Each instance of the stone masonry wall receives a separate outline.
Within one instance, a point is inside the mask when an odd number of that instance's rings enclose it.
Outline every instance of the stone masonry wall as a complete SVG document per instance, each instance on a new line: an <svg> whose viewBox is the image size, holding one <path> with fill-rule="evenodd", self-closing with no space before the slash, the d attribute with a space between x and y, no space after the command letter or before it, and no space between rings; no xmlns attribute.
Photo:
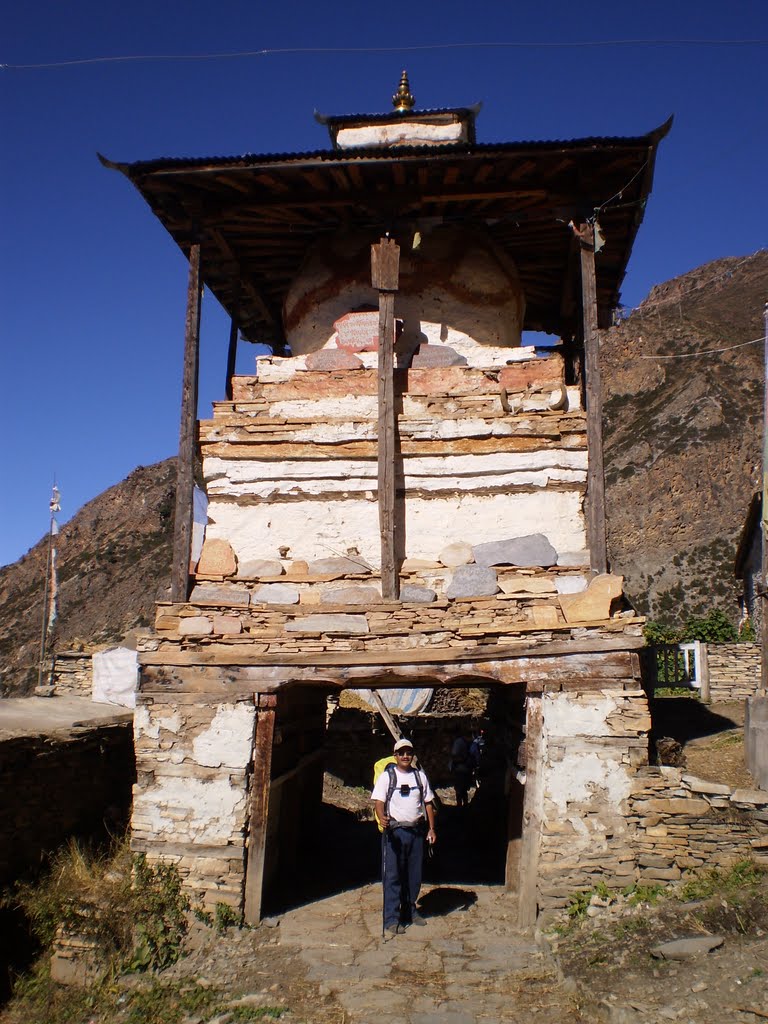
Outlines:
<svg viewBox="0 0 768 1024"><path fill-rule="evenodd" d="M542 695L543 732L543 801L539 863L539 906L544 909L563 907L574 890L591 888L601 879L620 887L634 882L637 862L626 810L638 768L647 765L650 716L646 695L641 689L605 690Z"/></svg>
<svg viewBox="0 0 768 1024"><path fill-rule="evenodd" d="M761 673L761 660L760 645L756 643L731 643L727 644L707 644L707 651L710 685L710 697L712 701L726 701L741 700L754 695L760 685Z"/></svg>
<svg viewBox="0 0 768 1024"><path fill-rule="evenodd" d="M637 855L636 879L645 882L668 882L680 879L684 871L720 867L740 859L752 858L768 866L768 790L732 789L726 785L699 779L674 767L645 767L638 772L629 801L628 822L634 833L633 840Z"/></svg>
<svg viewBox="0 0 768 1024"><path fill-rule="evenodd" d="M92 660L90 652L62 652L56 656L51 675L51 682L55 687L57 693L61 694L91 697L93 685L93 673Z"/></svg>
<svg viewBox="0 0 768 1024"><path fill-rule="evenodd" d="M128 819L134 768L131 724L127 723L104 727L77 729L72 732L15 737L0 743L0 819L4 823L0 835L0 885L5 885L22 875L39 871L47 854L57 849L71 837L105 840L108 833L120 834Z"/></svg>
<svg viewBox="0 0 768 1024"><path fill-rule="evenodd" d="M219 901L238 907L243 897L244 843L248 806L248 773L252 758L255 712L254 700L212 705L187 694L162 700L145 695L136 709L134 721L137 770L132 827L132 848L152 858L176 862L192 897L212 907Z"/></svg>
<svg viewBox="0 0 768 1024"><path fill-rule="evenodd" d="M540 908L547 910L565 906L574 891L592 889L598 881L619 889L637 883L666 883L681 879L686 871L713 868L750 858L768 866L768 791L738 789L696 778L677 768L648 766L646 730L649 724L644 695L603 692L602 696L545 695L544 712L545 746L545 793L540 852Z"/></svg>

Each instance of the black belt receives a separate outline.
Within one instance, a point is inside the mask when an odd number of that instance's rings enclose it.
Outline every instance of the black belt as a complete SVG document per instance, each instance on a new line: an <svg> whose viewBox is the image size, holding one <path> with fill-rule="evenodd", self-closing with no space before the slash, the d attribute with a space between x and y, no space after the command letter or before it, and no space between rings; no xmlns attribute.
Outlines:
<svg viewBox="0 0 768 1024"><path fill-rule="evenodd" d="M424 818L411 822L403 822L392 820L391 819L388 825L388 829L407 829L413 831L422 830L426 823Z"/></svg>

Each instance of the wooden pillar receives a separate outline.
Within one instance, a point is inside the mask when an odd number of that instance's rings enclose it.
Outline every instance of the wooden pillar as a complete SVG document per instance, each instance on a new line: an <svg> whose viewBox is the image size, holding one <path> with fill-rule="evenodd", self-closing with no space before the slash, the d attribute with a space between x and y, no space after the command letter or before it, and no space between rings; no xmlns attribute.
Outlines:
<svg viewBox="0 0 768 1024"><path fill-rule="evenodd" d="M384 600L397 600L399 596L399 578L395 554L395 500L396 496L395 463L394 353L395 333L394 310L394 296L399 284L399 248L393 239L382 238L379 243L371 246L371 262L372 284L379 292L378 385L378 500L381 542L381 576L382 596Z"/></svg>
<svg viewBox="0 0 768 1024"><path fill-rule="evenodd" d="M190 247L181 410L177 475L171 592L171 601L184 602L188 596L193 517L193 498L198 394L200 317L202 293L200 265L200 245L196 243Z"/></svg>
<svg viewBox="0 0 768 1024"><path fill-rule="evenodd" d="M261 918L261 912L270 797L272 752L274 736L276 696L272 694L259 694L257 698L256 718L250 800L250 815L246 864L244 919L246 924L257 925Z"/></svg>
<svg viewBox="0 0 768 1024"><path fill-rule="evenodd" d="M593 573L604 573L608 571L605 507L605 492L602 429L602 397L600 373L594 239L594 224L585 224L575 229L580 245L582 312L583 334L584 341L588 458L587 507L590 562Z"/></svg>
<svg viewBox="0 0 768 1024"><path fill-rule="evenodd" d="M538 910L538 873L543 801L543 763L546 753L543 732L543 711L541 694L527 696L526 727L526 777L523 800L523 831L519 850L518 923L521 928L528 928L535 924Z"/></svg>
<svg viewBox="0 0 768 1024"><path fill-rule="evenodd" d="M240 301L240 281L239 276L233 290L233 306L229 339L225 387L225 393L228 400L232 400L232 378L235 373L239 325Z"/></svg>

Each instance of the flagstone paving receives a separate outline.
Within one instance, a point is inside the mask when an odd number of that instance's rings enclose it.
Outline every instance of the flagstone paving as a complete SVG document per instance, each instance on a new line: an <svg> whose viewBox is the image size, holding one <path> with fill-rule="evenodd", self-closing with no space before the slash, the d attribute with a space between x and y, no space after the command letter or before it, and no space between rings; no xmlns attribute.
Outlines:
<svg viewBox="0 0 768 1024"><path fill-rule="evenodd" d="M344 1010L344 1024L520 1024L564 1024L581 1020L569 988L560 982L553 960L530 936L515 929L513 899L502 887L478 886L468 889L447 886L424 890L421 896L428 922L425 927L410 926L402 936L382 937L381 894L379 885L367 885L284 913L276 930L280 947L295 951L306 969L307 979L317 983L319 997L336 1000Z"/></svg>

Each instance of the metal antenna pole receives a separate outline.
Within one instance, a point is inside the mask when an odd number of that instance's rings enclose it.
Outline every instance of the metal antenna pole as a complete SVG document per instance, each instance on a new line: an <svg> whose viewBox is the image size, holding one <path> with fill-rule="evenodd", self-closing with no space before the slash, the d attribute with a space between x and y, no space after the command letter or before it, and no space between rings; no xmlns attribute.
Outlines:
<svg viewBox="0 0 768 1024"><path fill-rule="evenodd" d="M41 631L40 652L38 670L38 687L42 686L48 629L49 599L49 594L51 570L51 557L53 533L53 512L51 512L49 528L46 563L45 583L43 601Z"/></svg>

